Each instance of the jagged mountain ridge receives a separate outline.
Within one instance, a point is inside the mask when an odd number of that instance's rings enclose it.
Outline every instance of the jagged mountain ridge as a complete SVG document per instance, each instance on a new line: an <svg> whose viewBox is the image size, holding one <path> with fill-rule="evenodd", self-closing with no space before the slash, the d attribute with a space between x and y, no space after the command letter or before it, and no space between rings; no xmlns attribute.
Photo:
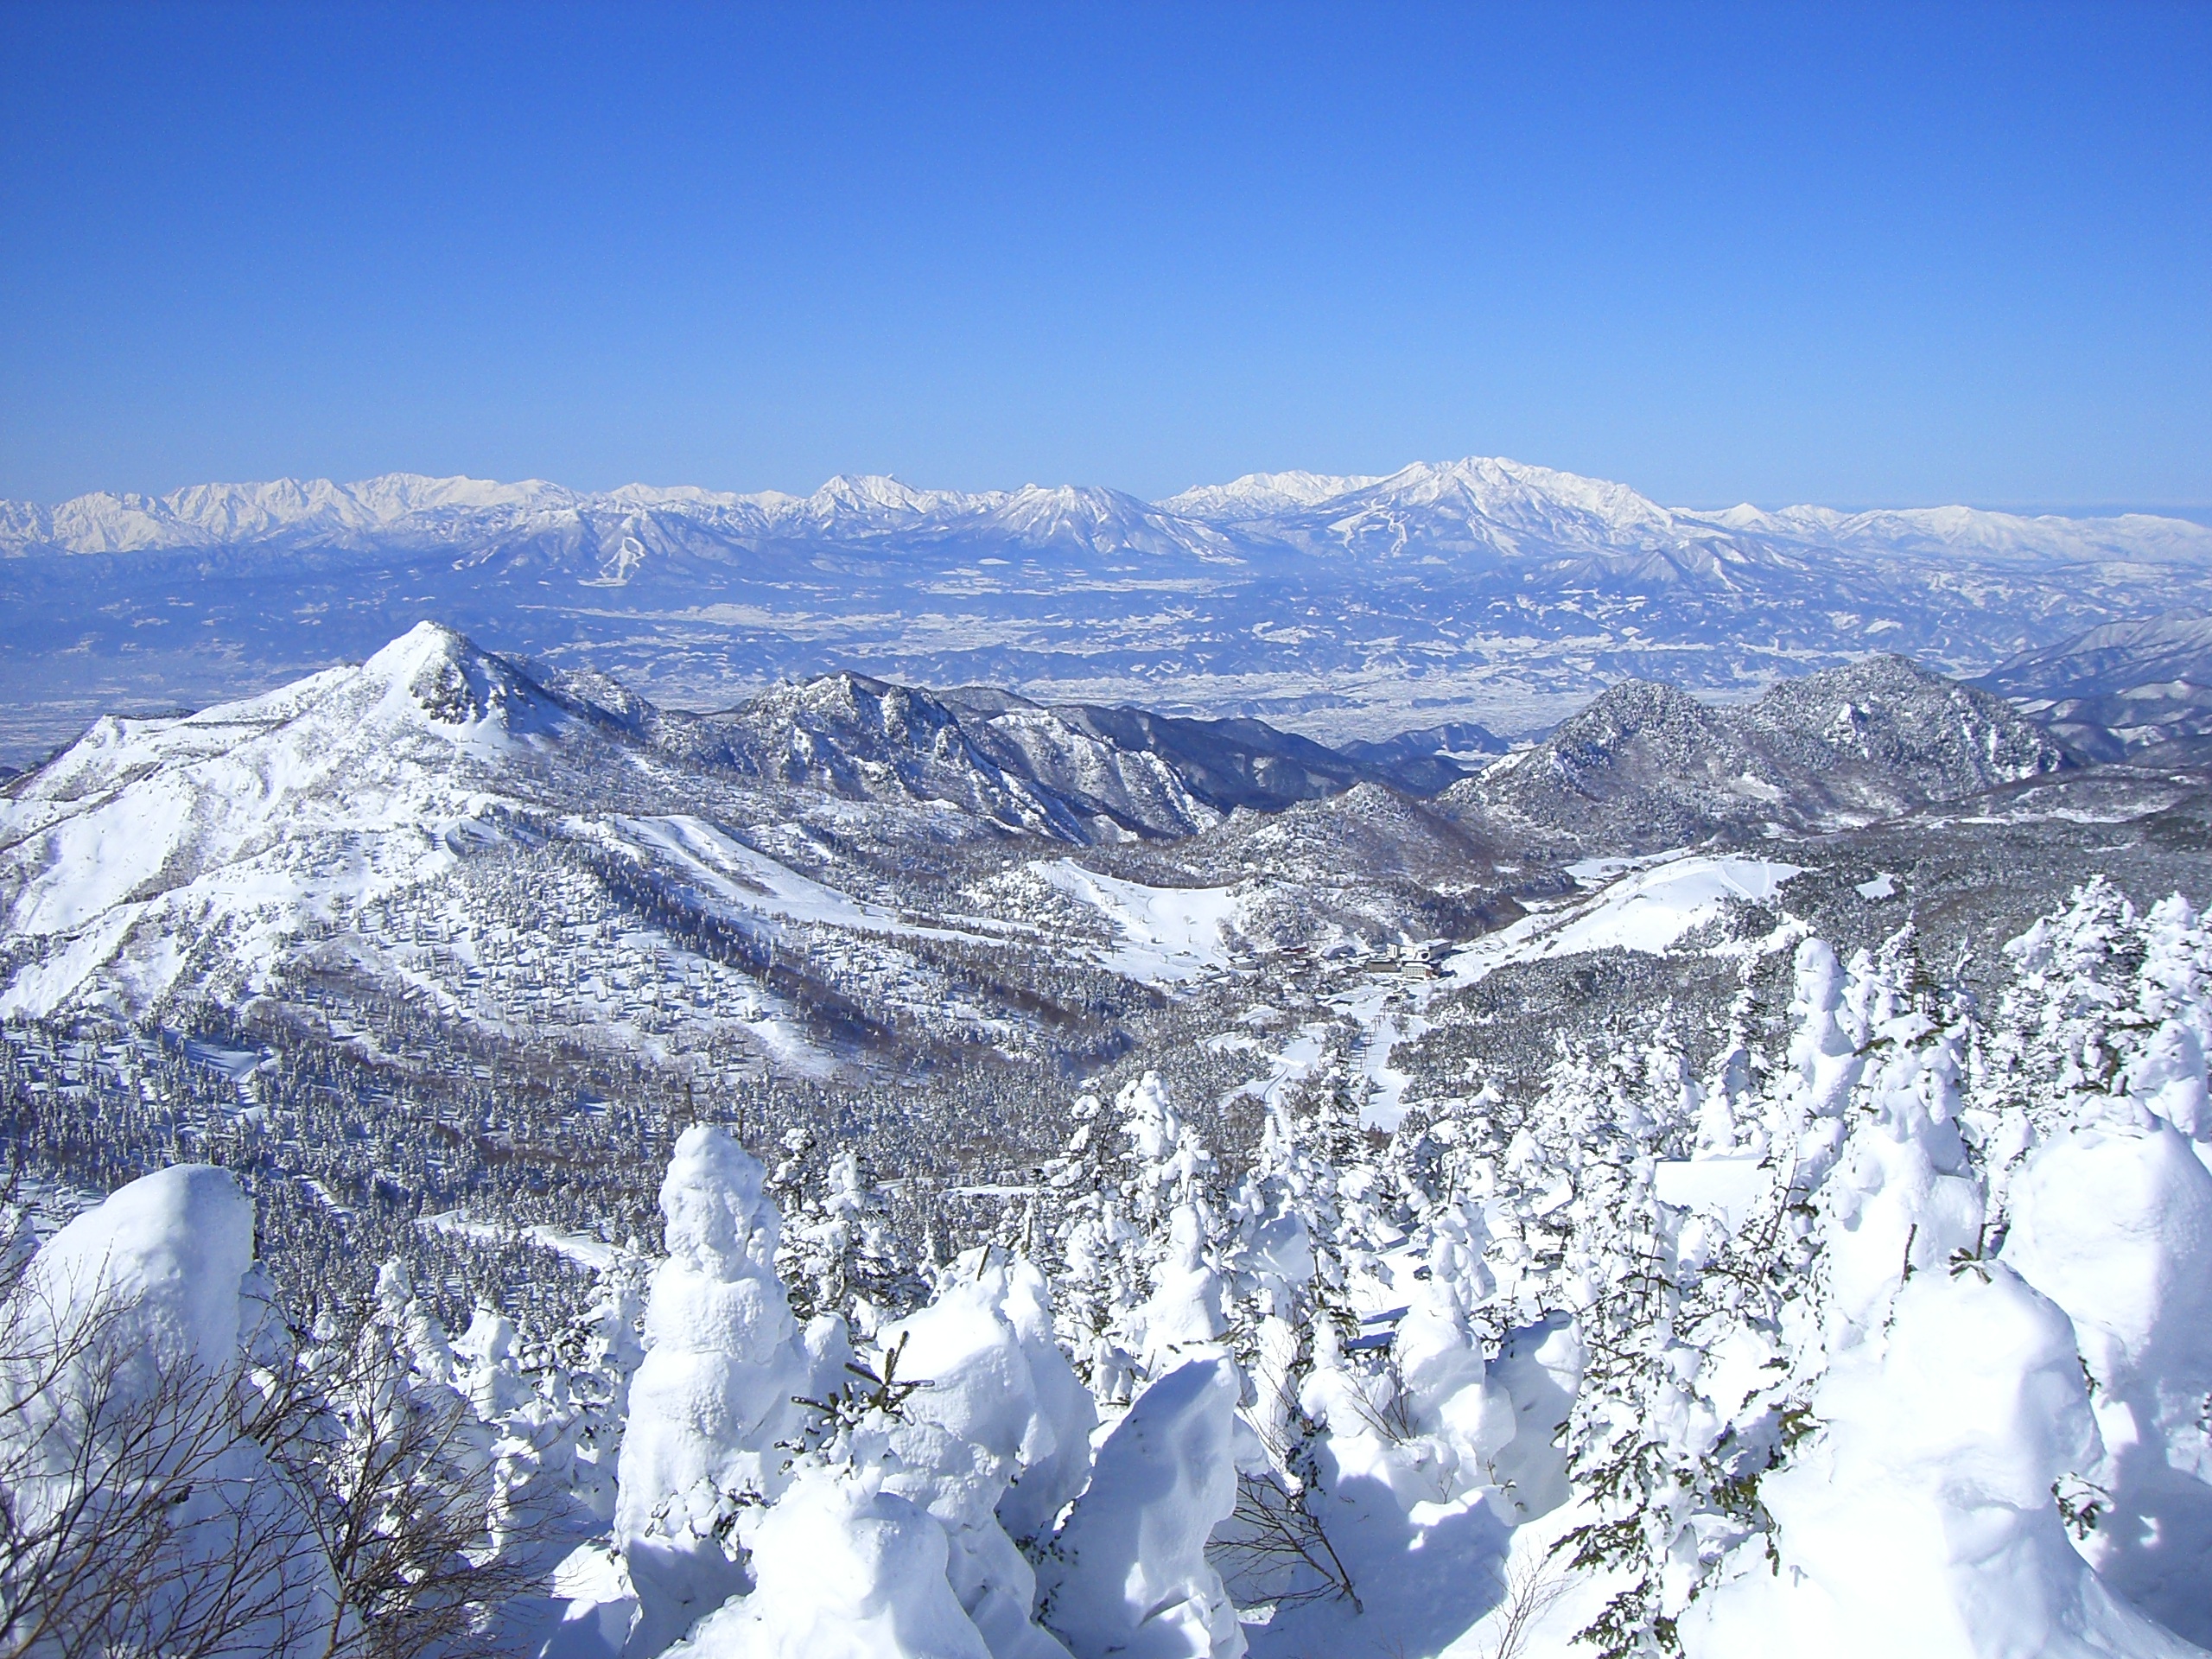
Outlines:
<svg viewBox="0 0 2212 1659"><path fill-rule="evenodd" d="M1346 754L1254 720L1194 721L1133 709L1075 704L1046 705L993 688L968 687L935 692L842 671L778 687L726 713L701 717L653 714L659 740L745 772L856 799L941 800L1001 826L1082 843L1127 836L1179 838L1206 829L1238 807L1269 811L1371 782L1426 795L1466 773L1409 734L1405 745L1370 758Z"/></svg>
<svg viewBox="0 0 2212 1659"><path fill-rule="evenodd" d="M783 687L719 717L667 711L600 675L541 670L425 622L354 667L323 671L277 691L175 718L101 721L66 752L0 792L0 1015L96 1007L140 1016L182 998L290 1004L323 981L402 1001L418 995L460 1023L528 1028L533 973L462 958L418 961L427 917L455 918L476 952L516 934L515 915L561 893L597 928L629 915L709 1008L706 1024L768 1033L820 1027L840 999L790 962L813 949L842 963L868 937L875 969L953 1008L926 944L904 962L900 938L967 950L1065 950L1023 916L939 925L906 918L918 893L925 915L970 908L953 891L972 868L1049 862L1056 849L1135 838L1187 838L1257 803L1274 808L1371 780L1376 771L1255 722L1160 721L1141 710L1045 708L971 688L957 701L845 674ZM1058 918L1108 935L1112 922L1078 905Z"/></svg>
<svg viewBox="0 0 2212 1659"><path fill-rule="evenodd" d="M1021 1045L1049 1025L1061 1039L1089 1018L989 977L1007 951L1065 955L1089 936L1043 935L1028 919L912 920L908 902L926 893L931 913L965 911L954 895L973 858L1027 860L1084 836L1065 804L1022 779L969 778L966 802L901 786L894 775L844 795L767 775L732 753L727 733L577 677L548 676L424 623L356 667L327 671L273 693L166 721L103 720L75 746L0 793L0 1018L99 1012L144 1020L202 1005L327 1025L375 1046L420 1020L493 1038L667 1054L734 1045L804 1074L844 1050L929 1054L934 1043Z"/></svg>
<svg viewBox="0 0 2212 1659"><path fill-rule="evenodd" d="M708 1077L915 1075L999 1064L1063 1065L1114 1053L1168 987L1274 944L1464 933L1512 912L1510 899L1472 893L1493 874L1468 838L1319 745L1237 721L1206 753L1207 725L1109 709L1052 710L973 687L952 699L844 675L782 688L721 717L664 710L614 682L480 650L453 629L423 623L362 663L184 717L103 720L61 755L0 787L0 1020L117 1020L138 1028L216 1028L336 1046L359 1065L408 1075L448 1067L450 1048L522 1065L647 1066ZM1302 820L1248 802L1320 806L1314 788L1344 800L1280 847L1253 831Z"/></svg>
<svg viewBox="0 0 2212 1659"><path fill-rule="evenodd" d="M1635 681L1612 688L1544 741L1445 791L1439 806L1463 823L1502 839L1566 849L1643 853L1723 835L1764 835L1770 829L1815 831L1863 825L1920 808L2061 772L2074 762L2061 744L1999 697L1945 679L1903 658L1887 655L1777 684L1754 703L1714 708L1672 686Z"/></svg>
<svg viewBox="0 0 2212 1659"><path fill-rule="evenodd" d="M143 1014L181 995L294 1001L315 983L359 984L492 1027L527 1028L536 981L499 951L517 925L495 919L563 892L594 928L642 925L715 1029L817 1029L842 1004L792 962L810 950L893 976L876 1008L947 1005L937 940L960 950L1054 949L1050 927L1156 929L1149 913L1183 889L1215 884L1200 908L1271 938L1391 923L1463 933L1510 904L1501 867L1600 843L1611 853L1753 830L1857 823L2058 771L2064 754L2000 701L1890 658L1791 683L1745 709L1713 710L1668 687L1618 686L1548 740L1425 804L1358 763L1256 723L1174 721L1127 709L1049 708L978 687L940 696L844 674L782 688L720 717L668 712L601 677L536 670L423 623L354 668L325 671L276 692L174 719L101 721L61 756L0 790L1 1014L96 1006ZM1122 866L1141 885L1103 887L1055 859L1058 849L1144 838L1161 854ZM426 916L493 943L423 960ZM1013 911L993 912L976 870L1021 875Z"/></svg>

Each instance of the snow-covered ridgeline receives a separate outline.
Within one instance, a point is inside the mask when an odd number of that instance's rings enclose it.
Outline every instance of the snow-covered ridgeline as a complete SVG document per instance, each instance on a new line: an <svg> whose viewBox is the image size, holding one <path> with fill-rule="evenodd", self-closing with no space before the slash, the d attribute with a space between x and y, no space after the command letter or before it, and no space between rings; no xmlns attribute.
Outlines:
<svg viewBox="0 0 2212 1659"><path fill-rule="evenodd" d="M303 1369L342 1448L375 1425L459 1412L468 1432L410 1478L474 1491L485 1560L526 1556L544 1519L608 1536L569 1559L564 1617L535 1628L549 1655L1204 1656L1313 1650L1491 1653L1511 1626L1527 1654L1684 1652L1713 1659L1789 1652L2180 1656L2212 1635L2212 1342L2211 931L2177 899L2142 915L2097 881L2011 947L2011 984L1979 1011L1928 971L1909 929L1846 963L1818 938L1797 943L1786 1033L1762 1052L1752 1033L1693 1077L1656 1010L1643 1043L1563 1052L1540 1090L1421 1104L1382 1143L1341 1082L1272 1095L1234 1179L1155 1077L1081 1104L1069 1147L995 1243L933 1268L904 1311L882 1308L885 1240L856 1167L779 1214L776 1179L720 1128L686 1132L661 1192L668 1244L635 1342L635 1268L613 1262L578 1363L523 1366L524 1336L491 1309L452 1342L391 1272L346 1365L277 1329L250 1261L250 1209L222 1171L180 1167L127 1187L30 1256L22 1283L59 1324L105 1306L145 1346L255 1383ZM0 1479L56 1494L46 1423L85 1392L81 1372L30 1383L19 1333L6 1377L44 1403L0 1422ZM308 1553L308 1593L345 1577Z"/></svg>
<svg viewBox="0 0 2212 1659"><path fill-rule="evenodd" d="M283 543L362 549L380 545L460 545L645 515L694 523L721 536L766 542L978 536L1016 547L1068 546L1227 561L1267 545L1393 554L1410 545L1487 549L1497 553L1659 551L1705 564L1813 550L1872 555L1936 551L1995 563L2138 560L2154 563L2212 559L2212 531L2186 521L2133 514L2101 520L2024 516L1956 506L1845 512L1805 505L1767 512L1745 505L1719 512L1663 507L1621 484L1493 457L1446 462L1417 462L1385 477L1267 472L1185 491L1154 504L1106 487L1065 486L974 492L918 490L887 476L838 476L808 496L632 485L594 494L534 480L512 483L396 473L347 485L321 479L192 486L162 496L97 493L51 506L0 501L0 556L37 550L82 554Z"/></svg>

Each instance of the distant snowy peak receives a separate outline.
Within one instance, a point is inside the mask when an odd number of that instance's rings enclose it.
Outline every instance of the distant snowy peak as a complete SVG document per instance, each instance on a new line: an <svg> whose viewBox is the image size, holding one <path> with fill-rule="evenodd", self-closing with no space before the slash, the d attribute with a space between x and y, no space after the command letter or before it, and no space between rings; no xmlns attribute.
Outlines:
<svg viewBox="0 0 2212 1659"><path fill-rule="evenodd" d="M1157 502L1157 507L1177 515L1208 523L1233 524L1271 517L1285 512L1309 507L1381 481L1376 475L1339 476L1296 471L1248 474L1225 485L1196 486Z"/></svg>
<svg viewBox="0 0 2212 1659"><path fill-rule="evenodd" d="M988 512L977 529L1002 535L1012 546L1039 550L1062 548L1103 554L1118 552L1192 556L1205 560L1232 560L1237 557L1233 543L1214 528L1184 518L1123 493L1096 487L1028 486L1002 499Z"/></svg>
<svg viewBox="0 0 2212 1659"><path fill-rule="evenodd" d="M831 479L805 498L758 496L734 498L734 502L760 509L768 524L778 528L810 527L826 531L842 527L905 528L926 520L962 518L981 510L994 498L947 491L918 490L887 475L841 475Z"/></svg>
<svg viewBox="0 0 2212 1659"><path fill-rule="evenodd" d="M1355 492L1325 501L1291 522L1306 539L1336 544L1348 550L1386 556L1423 550L1515 555L1681 549L1728 539L1717 529L1686 523L1625 486L1502 459L1471 458L1454 462L1415 464Z"/></svg>
<svg viewBox="0 0 2212 1659"><path fill-rule="evenodd" d="M1524 544L1544 549L1645 546L1664 540L1700 542L1724 538L1726 531L1701 524L1688 524L1625 486L1499 458L1472 457L1453 461L1415 463L1388 476L1336 477L1302 472L1249 474L1228 485L1192 488L1157 505L1179 514L1313 547L1389 553L1420 546L1520 551Z"/></svg>

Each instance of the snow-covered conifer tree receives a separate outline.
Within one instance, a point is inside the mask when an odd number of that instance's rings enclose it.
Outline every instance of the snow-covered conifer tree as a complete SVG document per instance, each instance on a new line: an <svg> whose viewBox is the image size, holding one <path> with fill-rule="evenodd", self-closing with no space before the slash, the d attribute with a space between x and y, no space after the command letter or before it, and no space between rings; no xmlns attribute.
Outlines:
<svg viewBox="0 0 2212 1659"><path fill-rule="evenodd" d="M1123 1088L1115 1100L1116 1133L1110 1141L1100 1135L1102 1113L1094 1098L1077 1103L1077 1126L1067 1153L1046 1171L1046 1181L1068 1217L1064 1247L1062 1336L1077 1355L1102 1404L1126 1402L1134 1382L1225 1334L1223 1293L1214 1258L1219 1224L1209 1185L1215 1160L1194 1128L1179 1114L1158 1074L1148 1072Z"/></svg>
<svg viewBox="0 0 2212 1659"><path fill-rule="evenodd" d="M774 1268L779 1219L763 1191L765 1172L726 1129L698 1125L679 1137L660 1194L669 1255L655 1271L645 1316L645 1354L632 1381L628 1423L622 1440L614 1531L640 1605L627 1654L647 1659L747 1583L742 1561L745 1516L782 1491L788 1457L780 1446L798 1429L797 1399L810 1389L813 1370Z"/></svg>
<svg viewBox="0 0 2212 1659"><path fill-rule="evenodd" d="M1135 1363L1118 1340L1142 1294L1135 1236L1124 1206L1116 1158L1102 1122L1103 1106L1096 1096L1079 1096L1071 1111L1076 1124L1066 1148L1043 1173L1046 1194L1060 1220L1060 1263L1055 1283L1056 1331L1095 1398L1106 1406L1128 1402Z"/></svg>
<svg viewBox="0 0 2212 1659"><path fill-rule="evenodd" d="M1238 1659L1246 1645L1230 1598L1205 1553L1206 1544L1236 1504L1236 1372L1226 1357L1191 1360L1146 1389L1103 1445L1089 1485L1076 1503L1040 1573L1041 1619L1058 1631L1076 1659Z"/></svg>

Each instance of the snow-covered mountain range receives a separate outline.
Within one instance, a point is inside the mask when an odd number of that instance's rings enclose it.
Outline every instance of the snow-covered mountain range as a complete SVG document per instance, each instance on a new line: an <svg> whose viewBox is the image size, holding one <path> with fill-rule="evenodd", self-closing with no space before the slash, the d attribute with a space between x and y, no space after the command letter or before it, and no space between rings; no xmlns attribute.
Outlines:
<svg viewBox="0 0 2212 1659"><path fill-rule="evenodd" d="M16 623L0 645L0 760L35 758L109 709L191 707L368 653L426 614L563 665L608 671L666 705L725 707L779 678L845 669L911 684L1002 684L1046 702L1133 703L1188 715L1258 715L1331 741L1383 739L1405 728L1474 721L1513 736L1541 730L1616 680L1642 677L1732 695L1877 649L1900 650L1950 672L1976 673L2080 630L2212 599L2212 528L2159 517L2029 518L1955 507L1847 513L1823 508L1665 508L1624 486L1498 459L1413 465L1385 478L1265 473L1150 503L1110 489L1069 486L970 493L914 489L891 478L837 478L807 497L633 486L609 492L396 474L346 486L320 480L194 486L158 498L96 494L52 507L0 502L0 605Z"/></svg>
<svg viewBox="0 0 2212 1659"><path fill-rule="evenodd" d="M569 906L601 921L642 903L663 947L687 962L677 1024L806 1027L833 998L803 982L804 937L825 936L947 1003L940 975L899 957L899 939L1064 950L1068 938L1039 930L1035 905L1073 913L1084 938L1112 933L1112 906L1054 897L1052 856L1068 847L1189 838L1230 818L1395 780L1395 772L1249 721L1186 721L1132 709L1046 706L976 687L946 696L841 673L775 690L710 718L661 710L604 677L533 668L426 622L353 665L182 718L98 721L82 740L0 796L0 1018L103 1007L138 1015L179 1001L236 1004L296 996L303 981L356 981L381 995L418 998L454 1021L527 1031L533 1001L491 936L515 930L490 918ZM993 874L1027 871L1010 909L957 888L976 867ZM477 941L437 966L413 950L425 927ZM702 925L725 934L720 956L690 936ZM966 920L915 921L919 908L963 914Z"/></svg>
<svg viewBox="0 0 2212 1659"><path fill-rule="evenodd" d="M1262 472L1147 503L1115 489L1069 486L970 493L915 489L892 477L838 476L804 498L773 491L744 494L634 485L594 494L532 479L517 483L393 474L347 485L319 480L192 486L159 497L96 492L52 507L0 500L0 557L48 551L87 554L278 544L346 548L487 543L512 533L606 532L609 519L687 522L731 537L861 541L887 536L974 537L1024 549L1237 556L1269 545L1372 553L1486 549L1501 555L1707 551L1721 563L1742 563L1788 548L1886 555L1937 552L2035 563L2106 560L2192 563L2212 556L2212 530L2189 521L2133 514L2101 520L2021 516L1955 506L1849 512L1808 505L1765 512L1747 505L1718 512L1662 507L1624 485L1501 459L1475 457L1448 463L1415 463L1386 477Z"/></svg>
<svg viewBox="0 0 2212 1659"><path fill-rule="evenodd" d="M1363 760L1249 720L1198 721L1124 708L1041 704L986 687L938 694L842 672L780 687L715 716L664 710L603 675L543 668L425 622L354 665L185 717L101 721L66 752L0 792L0 1017L310 1001L339 985L372 1001L414 1001L461 1026L522 1034L543 1016L557 946L542 913L622 938L599 986L660 985L646 1004L596 993L563 1023L607 1027L607 1040L749 1029L768 1048L887 1041L904 1007L922 1023L1012 1032L1003 986L961 998L936 957L946 946L1078 957L1119 936L1118 972L1141 983L1218 959L1226 938L1297 948L1488 927L1511 911L1510 891L1577 857L1847 830L2069 771L2069 754L2003 701L1887 656L1785 682L1748 707L1714 709L1669 687L1631 682L1610 690L1548 738L1470 777L1433 752ZM868 1017L823 1023L838 978L867 982ZM1079 869L1065 855L1121 848L1136 861Z"/></svg>

